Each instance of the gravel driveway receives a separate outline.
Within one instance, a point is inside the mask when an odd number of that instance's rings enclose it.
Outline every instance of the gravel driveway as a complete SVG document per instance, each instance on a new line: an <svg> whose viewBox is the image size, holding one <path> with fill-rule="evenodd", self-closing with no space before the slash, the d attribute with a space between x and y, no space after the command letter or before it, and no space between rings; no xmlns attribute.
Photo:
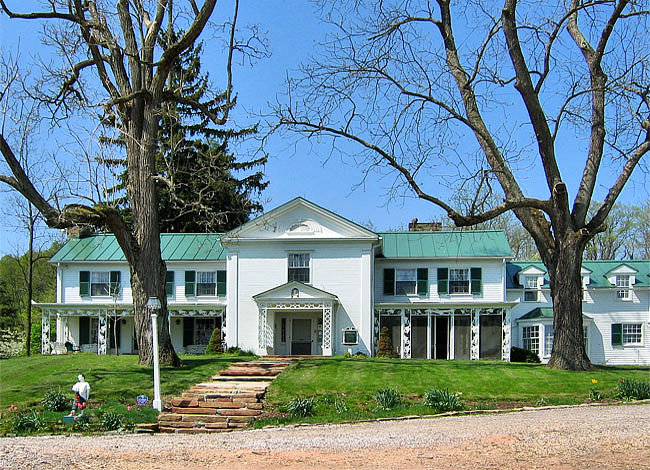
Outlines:
<svg viewBox="0 0 650 470"><path fill-rule="evenodd" d="M209 435L112 435L93 437L0 438L0 469L84 469L88 468L145 470L152 469L239 468L255 466L262 468L314 468L329 467L352 468L395 468L550 469L650 469L650 403L641 405L619 406L593 406L538 410L504 414L480 415L336 425L278 428Z"/></svg>

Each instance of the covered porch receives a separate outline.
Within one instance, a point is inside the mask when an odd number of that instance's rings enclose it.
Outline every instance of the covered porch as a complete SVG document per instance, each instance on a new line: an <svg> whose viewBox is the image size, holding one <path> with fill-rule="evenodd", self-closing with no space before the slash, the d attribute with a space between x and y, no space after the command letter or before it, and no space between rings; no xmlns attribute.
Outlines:
<svg viewBox="0 0 650 470"><path fill-rule="evenodd" d="M41 311L41 354L62 354L70 351L91 352L103 355L116 353L125 354L134 354L138 352L133 314L133 306L129 304L35 304ZM223 341L225 329L225 304L209 305L168 305L169 332L175 349L178 353L200 354L204 352L214 328L220 328ZM51 326L55 321L55 334L51 336Z"/></svg>
<svg viewBox="0 0 650 470"><path fill-rule="evenodd" d="M406 306L376 306L374 313L373 343L375 356L378 352L378 341L383 327L387 328L394 354L402 358L452 359L465 359L476 360L483 359L510 360L511 334L510 307L498 306L447 307L435 306L420 307Z"/></svg>
<svg viewBox="0 0 650 470"><path fill-rule="evenodd" d="M338 302L338 298L332 294L297 281L292 281L261 293L253 297L258 306L258 333L259 349L263 355L315 355L332 356L334 352L334 310Z"/></svg>

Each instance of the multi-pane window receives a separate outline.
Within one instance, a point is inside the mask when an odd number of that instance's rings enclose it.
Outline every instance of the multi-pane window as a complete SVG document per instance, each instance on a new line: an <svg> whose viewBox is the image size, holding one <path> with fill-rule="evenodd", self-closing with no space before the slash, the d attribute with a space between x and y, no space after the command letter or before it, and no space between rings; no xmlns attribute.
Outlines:
<svg viewBox="0 0 650 470"><path fill-rule="evenodd" d="M524 281L524 301L529 302L537 302L539 299L539 284L537 276L525 276Z"/></svg>
<svg viewBox="0 0 650 470"><path fill-rule="evenodd" d="M310 255L307 253L290 253L288 260L288 281L297 281L306 283L310 283Z"/></svg>
<svg viewBox="0 0 650 470"><path fill-rule="evenodd" d="M90 279L90 290L91 296L106 296L110 295L110 274L107 270L107 272L91 272Z"/></svg>
<svg viewBox="0 0 650 470"><path fill-rule="evenodd" d="M544 345L544 354L548 356L552 353L553 344L554 336L554 329L552 325L544 325L544 334L545 338Z"/></svg>
<svg viewBox="0 0 650 470"><path fill-rule="evenodd" d="M623 344L642 344L642 323L635 323L633 324L623 324L622 326Z"/></svg>
<svg viewBox="0 0 650 470"><path fill-rule="evenodd" d="M522 347L527 350L539 354L539 325L533 326L527 326L522 328Z"/></svg>
<svg viewBox="0 0 650 470"><path fill-rule="evenodd" d="M414 295L416 291L417 280L416 269L395 269L395 295Z"/></svg>
<svg viewBox="0 0 650 470"><path fill-rule="evenodd" d="M469 269L449 269L449 291L451 294L458 293L469 293L470 280L469 279Z"/></svg>
<svg viewBox="0 0 650 470"><path fill-rule="evenodd" d="M617 289L616 294L617 299L626 300L630 299L630 275L616 275L616 285Z"/></svg>
<svg viewBox="0 0 650 470"><path fill-rule="evenodd" d="M216 292L216 272L196 272L196 291L197 289L196 296L214 296Z"/></svg>

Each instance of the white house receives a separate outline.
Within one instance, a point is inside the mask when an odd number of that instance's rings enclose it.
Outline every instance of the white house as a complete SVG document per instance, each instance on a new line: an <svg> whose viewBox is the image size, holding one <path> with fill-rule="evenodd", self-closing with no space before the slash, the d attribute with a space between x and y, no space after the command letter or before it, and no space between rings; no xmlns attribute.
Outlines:
<svg viewBox="0 0 650 470"><path fill-rule="evenodd" d="M395 351L403 358L468 359L509 359L511 345L533 350L547 361L553 343L552 317L546 270L540 262L512 262L512 252L502 231L419 231L376 233L304 199L298 197L225 234L161 234L161 251L168 268L167 287L170 332L175 349L182 353L202 352L215 327L220 329L228 346L236 346L263 355L336 355L348 351L374 355L381 328L388 327ZM135 353L129 269L114 236L104 234L72 239L50 260L57 265L57 301L53 304L39 304L43 314L43 352L66 343L74 348L106 354L118 347L121 353ZM585 300L583 305L588 353L594 363L650 364L650 343L646 330L650 325L650 261L606 262L584 262ZM56 341L49 336L52 321L56 321Z"/></svg>

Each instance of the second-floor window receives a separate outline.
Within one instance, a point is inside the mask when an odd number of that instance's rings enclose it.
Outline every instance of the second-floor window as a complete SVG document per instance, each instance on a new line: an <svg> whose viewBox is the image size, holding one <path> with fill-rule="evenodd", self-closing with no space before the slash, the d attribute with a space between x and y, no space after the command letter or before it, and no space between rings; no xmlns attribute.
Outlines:
<svg viewBox="0 0 650 470"><path fill-rule="evenodd" d="M617 289L616 294L617 299L624 300L630 300L630 275L616 275L616 285Z"/></svg>
<svg viewBox="0 0 650 470"><path fill-rule="evenodd" d="M450 294L459 293L469 293L469 269L449 269L449 290Z"/></svg>
<svg viewBox="0 0 650 470"><path fill-rule="evenodd" d="M214 296L216 292L216 274L213 270L212 272L196 272L196 291L197 289L196 296Z"/></svg>
<svg viewBox="0 0 650 470"><path fill-rule="evenodd" d="M470 268L437 268L438 295L457 294L463 294L482 295L482 268L478 267Z"/></svg>
<svg viewBox="0 0 650 470"><path fill-rule="evenodd" d="M79 291L81 297L96 296L119 296L121 288L121 275L120 271L79 271Z"/></svg>
<svg viewBox="0 0 650 470"><path fill-rule="evenodd" d="M217 296L222 297L226 295L226 271L209 271L205 272L199 271L185 271L185 297L204 296Z"/></svg>
<svg viewBox="0 0 650 470"><path fill-rule="evenodd" d="M310 283L310 255L307 253L290 253L288 257L288 282L297 281L305 283Z"/></svg>
<svg viewBox="0 0 650 470"><path fill-rule="evenodd" d="M386 268L384 271L384 295L413 295L426 296L429 292L428 268L416 268L406 269Z"/></svg>

